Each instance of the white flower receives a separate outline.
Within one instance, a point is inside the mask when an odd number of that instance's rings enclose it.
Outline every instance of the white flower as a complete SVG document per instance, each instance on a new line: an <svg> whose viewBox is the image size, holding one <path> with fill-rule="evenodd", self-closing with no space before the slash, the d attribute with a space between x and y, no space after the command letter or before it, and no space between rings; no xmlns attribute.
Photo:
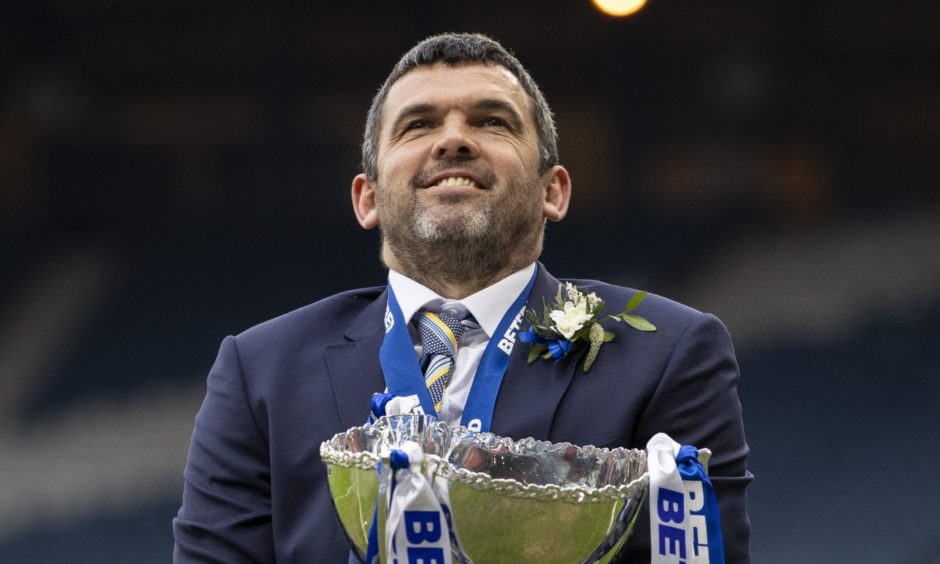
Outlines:
<svg viewBox="0 0 940 564"><path fill-rule="evenodd" d="M583 298L583 294L579 292L576 286L569 282L565 282L565 292L568 299L571 303L578 304Z"/></svg>
<svg viewBox="0 0 940 564"><path fill-rule="evenodd" d="M595 295L597 294L593 292L588 295L587 294L588 311L593 311L597 305L599 298Z"/></svg>
<svg viewBox="0 0 940 564"><path fill-rule="evenodd" d="M573 335L584 326L585 323L591 320L591 315L588 309L588 305L587 300L581 300L577 304L571 301L566 301L563 306L563 310L553 310L550 314L551 319L555 322L553 328L566 338L570 340Z"/></svg>

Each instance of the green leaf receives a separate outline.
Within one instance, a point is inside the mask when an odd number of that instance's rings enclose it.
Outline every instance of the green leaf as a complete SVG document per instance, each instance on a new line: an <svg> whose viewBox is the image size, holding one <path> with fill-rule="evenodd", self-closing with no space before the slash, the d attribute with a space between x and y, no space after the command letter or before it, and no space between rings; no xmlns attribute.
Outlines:
<svg viewBox="0 0 940 564"><path fill-rule="evenodd" d="M551 319L550 314L552 309L547 302L543 296L543 321L548 323Z"/></svg>
<svg viewBox="0 0 940 564"><path fill-rule="evenodd" d="M583 366L583 372L587 373L590 368L593 364L596 359L597 355L597 351L592 347L589 351L585 359Z"/></svg>
<svg viewBox="0 0 940 564"><path fill-rule="evenodd" d="M583 369L585 374L593 364L596 359L599 352L600 348L604 341L603 337L605 333L601 325L595 322L591 326L591 330L590 347L584 363Z"/></svg>
<svg viewBox="0 0 940 564"><path fill-rule="evenodd" d="M644 291L640 291L633 296L629 301L625 308L624 312L625 314L630 312L640 305L640 303L644 300L648 293L649 292Z"/></svg>
<svg viewBox="0 0 940 564"><path fill-rule="evenodd" d="M610 342L615 339L615 335L613 332L605 331L604 336L604 342Z"/></svg>
<svg viewBox="0 0 940 564"><path fill-rule="evenodd" d="M557 292L556 297L555 296L556 303L559 307L563 306L562 295L562 284L559 284Z"/></svg>
<svg viewBox="0 0 940 564"><path fill-rule="evenodd" d="M632 314L624 313L620 315L621 319L632 327L640 331L649 332L656 331L656 327L646 319L638 315Z"/></svg>
<svg viewBox="0 0 940 564"><path fill-rule="evenodd" d="M552 360L553 358L551 352L547 351L543 354L542 353L542 358L546 360Z"/></svg>
<svg viewBox="0 0 940 564"><path fill-rule="evenodd" d="M536 360L541 353L547 349L547 346L543 343L536 343L531 346L528 357L528 363L530 364Z"/></svg>

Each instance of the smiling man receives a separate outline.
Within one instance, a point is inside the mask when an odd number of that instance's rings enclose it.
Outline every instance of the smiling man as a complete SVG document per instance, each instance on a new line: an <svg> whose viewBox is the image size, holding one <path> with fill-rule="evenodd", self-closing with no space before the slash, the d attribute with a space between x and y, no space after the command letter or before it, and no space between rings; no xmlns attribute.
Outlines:
<svg viewBox="0 0 940 564"><path fill-rule="evenodd" d="M338 294L225 339L208 379L207 396L197 418L185 476L183 504L174 523L176 562L346 562L350 547L334 517L319 443L366 420L373 394L388 390L396 413L420 409L447 422L518 439L526 437L588 446L643 448L654 434L663 431L679 442L713 450L710 472L718 496L726 562L748 562L749 525L744 491L751 479L737 391L738 368L727 332L717 318L650 294L635 311L656 326L656 331L635 331L623 323L605 320L603 328L613 335L587 373L582 370L589 348L574 346L555 361L527 362L530 345L516 339L522 309L553 300L561 284L539 263L545 222L564 218L571 194L571 177L559 163L553 114L536 84L515 58L494 41L481 35L451 34L428 38L403 56L377 94L368 114L363 146L363 172L354 178L351 193L356 218L365 229L380 228L383 261L389 269L388 285ZM594 281L574 281L578 291L604 299L609 313L622 311L637 291ZM650 558L648 519L641 514L632 541L617 562L647 562Z"/></svg>
<svg viewBox="0 0 940 564"><path fill-rule="evenodd" d="M413 68L380 92L379 128L366 134L379 136L376 153L366 152L365 172L354 179L352 191L355 213L364 228L380 226L383 237L383 261L391 270L405 274L443 296L459 300L535 262L542 251L543 219L560 220L567 210L571 186L567 171L557 163L555 139L550 139L543 155L535 115L535 103L509 68L496 64L450 64L438 62ZM545 120L552 120L547 106L533 83Z"/></svg>

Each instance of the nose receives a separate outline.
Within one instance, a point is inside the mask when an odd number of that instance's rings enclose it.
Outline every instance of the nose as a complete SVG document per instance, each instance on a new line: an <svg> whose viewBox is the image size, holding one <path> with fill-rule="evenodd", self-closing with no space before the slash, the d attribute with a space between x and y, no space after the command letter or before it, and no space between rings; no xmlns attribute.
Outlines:
<svg viewBox="0 0 940 564"><path fill-rule="evenodd" d="M439 159L456 158L468 159L478 157L479 147L470 130L468 124L455 122L448 122L441 129L432 149L433 158Z"/></svg>

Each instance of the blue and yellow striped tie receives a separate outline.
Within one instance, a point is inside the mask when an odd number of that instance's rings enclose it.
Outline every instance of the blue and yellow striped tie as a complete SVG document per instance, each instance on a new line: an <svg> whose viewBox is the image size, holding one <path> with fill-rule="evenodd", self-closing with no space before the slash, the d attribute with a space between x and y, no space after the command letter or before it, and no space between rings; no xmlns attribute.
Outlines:
<svg viewBox="0 0 940 564"><path fill-rule="evenodd" d="M415 324L420 336L427 365L424 370L425 383L437 412L440 412L443 400L444 392L449 382L454 369L457 348L464 333L470 326L476 326L472 322L462 321L456 317L442 312L438 313L422 310L415 318Z"/></svg>

